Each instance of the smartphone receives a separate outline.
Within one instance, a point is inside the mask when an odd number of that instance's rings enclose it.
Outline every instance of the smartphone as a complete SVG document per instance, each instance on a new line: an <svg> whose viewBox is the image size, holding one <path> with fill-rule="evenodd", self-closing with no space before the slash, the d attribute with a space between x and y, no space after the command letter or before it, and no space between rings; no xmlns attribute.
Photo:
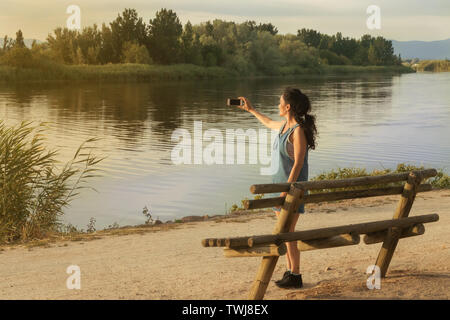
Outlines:
<svg viewBox="0 0 450 320"><path fill-rule="evenodd" d="M227 99L227 106L241 106L242 104L242 103L241 99Z"/></svg>

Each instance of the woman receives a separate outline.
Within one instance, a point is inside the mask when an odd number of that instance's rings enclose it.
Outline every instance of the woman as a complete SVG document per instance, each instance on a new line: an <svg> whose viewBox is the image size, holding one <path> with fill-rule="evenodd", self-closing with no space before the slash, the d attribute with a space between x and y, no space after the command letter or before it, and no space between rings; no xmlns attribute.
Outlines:
<svg viewBox="0 0 450 320"><path fill-rule="evenodd" d="M280 102L278 107L280 116L284 117L285 121L275 121L255 110L248 99L244 97L239 97L244 103L240 108L251 113L263 124L270 129L279 130L279 133L273 144L272 157L272 165L275 165L276 171L272 176L273 183L289 183L308 180L308 149L315 149L315 140L317 132L315 124L315 117L309 114L311 107L309 98L298 89L292 88L286 88L284 92L280 97ZM287 245L287 254L286 258L287 270L284 274L281 280L276 281L276 285L282 288L301 288L303 284L300 272L300 256L296 242L289 242ZM300 213L304 213L304 204L301 204L289 228L289 232L293 232ZM273 209L278 217L281 207L274 207ZM288 193L284 192L279 195L284 198Z"/></svg>

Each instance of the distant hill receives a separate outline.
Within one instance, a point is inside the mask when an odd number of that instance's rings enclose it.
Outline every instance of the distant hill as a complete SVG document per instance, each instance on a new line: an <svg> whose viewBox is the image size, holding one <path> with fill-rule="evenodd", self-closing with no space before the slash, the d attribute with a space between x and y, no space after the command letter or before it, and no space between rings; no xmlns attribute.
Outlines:
<svg viewBox="0 0 450 320"><path fill-rule="evenodd" d="M422 60L433 60L438 59L440 60L448 58L450 59L450 37L449 39L437 41L400 41L392 40L394 51L396 55L400 54L402 59L411 59L418 58Z"/></svg>
<svg viewBox="0 0 450 320"><path fill-rule="evenodd" d="M39 44L44 42L36 39L25 39L24 38L25 45L30 48L31 48L33 41L36 40L36 42ZM4 46L3 45L3 37L1 37L0 40L0 47Z"/></svg>

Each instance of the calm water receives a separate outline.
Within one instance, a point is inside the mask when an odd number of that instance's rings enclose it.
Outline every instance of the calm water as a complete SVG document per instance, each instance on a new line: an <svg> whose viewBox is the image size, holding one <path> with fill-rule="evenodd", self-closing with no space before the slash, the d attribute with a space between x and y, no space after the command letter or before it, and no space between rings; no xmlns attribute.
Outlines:
<svg viewBox="0 0 450 320"><path fill-rule="evenodd" d="M450 173L450 73L419 73L396 76L320 77L254 80L127 84L96 84L28 86L0 86L0 118L11 124L24 120L49 121L48 144L60 150L60 159L67 162L82 141L94 136L102 139L96 145L98 154L108 157L100 165L104 176L90 183L100 192L85 190L66 212L65 221L85 229L90 217L95 217L100 228L116 222L121 225L142 223L145 219L141 212L144 206L149 206L154 218L159 217L163 221L189 215L220 214L245 197L253 198L249 190L250 184L270 182L270 176L260 174L261 164L240 164L228 165L206 164L174 165L171 159L171 151L178 142L171 139L174 129L185 129L194 136L194 121L202 121L202 130L217 129L225 137L225 129L264 129L258 120L242 110L225 106L226 97L248 96L258 111L280 121L277 110L279 95L287 85L300 87L311 99L319 133L317 149L309 153L310 177L324 171L339 167L356 166L371 169L393 168L401 162L438 168ZM268 145L259 139L256 145L260 148ZM203 149L210 143L203 142Z"/></svg>

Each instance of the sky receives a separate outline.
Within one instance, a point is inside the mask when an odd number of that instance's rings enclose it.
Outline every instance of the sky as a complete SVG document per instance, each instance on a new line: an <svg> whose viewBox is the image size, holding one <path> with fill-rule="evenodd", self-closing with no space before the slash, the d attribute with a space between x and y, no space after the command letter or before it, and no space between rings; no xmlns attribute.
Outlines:
<svg viewBox="0 0 450 320"><path fill-rule="evenodd" d="M249 0L123 0L38 0L0 0L0 36L7 35L14 38L17 30L21 29L25 38L45 41L48 35L57 27L65 27L70 14L65 13L69 5L78 5L81 10L81 27L90 26L96 23L100 26L103 22L110 23L125 8L135 8L146 23L155 16L156 11L162 8L173 9L184 25L188 20L194 24L216 19L239 22L254 20L258 23L270 22L276 26L281 34L291 33L296 34L297 30L303 28L314 29L327 34L334 34L339 31L345 36L358 38L364 34L380 35L388 39L403 41L413 40L432 41L450 38L450 0L390 0L386 1L362 0L279 0L275 1ZM380 7L381 28L372 30L367 27L366 22L370 15L366 11L371 4Z"/></svg>

